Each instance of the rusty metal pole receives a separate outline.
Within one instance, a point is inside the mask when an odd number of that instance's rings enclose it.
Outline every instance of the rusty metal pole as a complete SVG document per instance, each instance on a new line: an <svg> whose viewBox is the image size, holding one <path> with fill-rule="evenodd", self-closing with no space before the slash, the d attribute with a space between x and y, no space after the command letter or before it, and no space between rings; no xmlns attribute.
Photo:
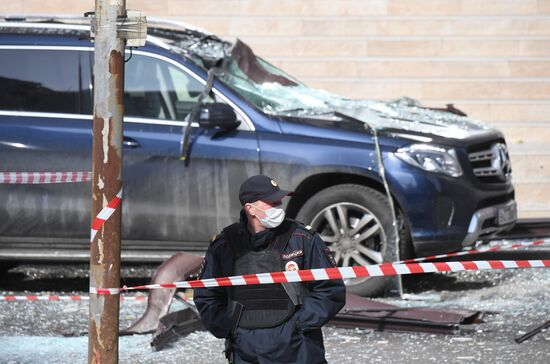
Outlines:
<svg viewBox="0 0 550 364"><path fill-rule="evenodd" d="M122 186L122 143L124 104L124 56L125 40L117 36L117 19L126 15L126 0L95 0L95 14L94 89L93 143L92 220L116 196ZM119 311L119 295L98 295L90 292L89 311L88 363L118 363ZM120 286L121 215L121 205L97 233L90 246L90 287L101 288L116 288Z"/></svg>

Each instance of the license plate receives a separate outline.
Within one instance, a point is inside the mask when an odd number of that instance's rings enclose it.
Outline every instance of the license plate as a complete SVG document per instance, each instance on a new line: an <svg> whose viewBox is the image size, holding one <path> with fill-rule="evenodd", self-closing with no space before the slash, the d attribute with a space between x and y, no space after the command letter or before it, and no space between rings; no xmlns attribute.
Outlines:
<svg viewBox="0 0 550 364"><path fill-rule="evenodd" d="M516 221L517 217L517 213L516 206L515 204L500 208L497 211L497 225L505 225L513 222Z"/></svg>

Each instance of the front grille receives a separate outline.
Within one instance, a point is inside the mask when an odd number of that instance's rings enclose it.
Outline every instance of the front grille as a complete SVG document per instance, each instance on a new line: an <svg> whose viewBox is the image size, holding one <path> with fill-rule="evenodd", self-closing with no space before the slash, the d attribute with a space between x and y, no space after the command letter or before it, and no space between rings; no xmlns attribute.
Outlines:
<svg viewBox="0 0 550 364"><path fill-rule="evenodd" d="M483 145L473 149L468 155L470 164L474 174L481 183L502 183L510 181L512 171L511 166L510 159L507 147L504 142L499 140L492 143Z"/></svg>

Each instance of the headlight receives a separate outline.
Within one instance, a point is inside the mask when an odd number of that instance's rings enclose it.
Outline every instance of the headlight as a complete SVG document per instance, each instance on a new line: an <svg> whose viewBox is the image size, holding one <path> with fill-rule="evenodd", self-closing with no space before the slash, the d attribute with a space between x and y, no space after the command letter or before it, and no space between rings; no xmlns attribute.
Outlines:
<svg viewBox="0 0 550 364"><path fill-rule="evenodd" d="M407 147L401 148L396 151L395 155L402 160L410 164L430 172L441 173L454 177L458 177L462 175L462 170L456 156L454 149L448 149L426 144L414 144Z"/></svg>

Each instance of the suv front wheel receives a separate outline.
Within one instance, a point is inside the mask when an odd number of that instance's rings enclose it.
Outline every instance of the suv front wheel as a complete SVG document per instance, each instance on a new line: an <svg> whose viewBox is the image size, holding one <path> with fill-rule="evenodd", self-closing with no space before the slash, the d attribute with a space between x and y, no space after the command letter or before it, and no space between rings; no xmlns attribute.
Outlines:
<svg viewBox="0 0 550 364"><path fill-rule="evenodd" d="M313 195L303 206L297 216L297 220L311 225L319 234L333 254L335 260L339 266L368 265L394 261L395 257L395 244L387 244L394 241L395 232L392 223L392 217L387 197L376 190L361 185L351 184L344 184L327 188ZM374 296L382 294L390 281L391 277L378 277L376 278L361 278L345 280L348 292L364 296ZM409 233L405 223L400 223L400 255L402 260L412 255L412 250Z"/></svg>

